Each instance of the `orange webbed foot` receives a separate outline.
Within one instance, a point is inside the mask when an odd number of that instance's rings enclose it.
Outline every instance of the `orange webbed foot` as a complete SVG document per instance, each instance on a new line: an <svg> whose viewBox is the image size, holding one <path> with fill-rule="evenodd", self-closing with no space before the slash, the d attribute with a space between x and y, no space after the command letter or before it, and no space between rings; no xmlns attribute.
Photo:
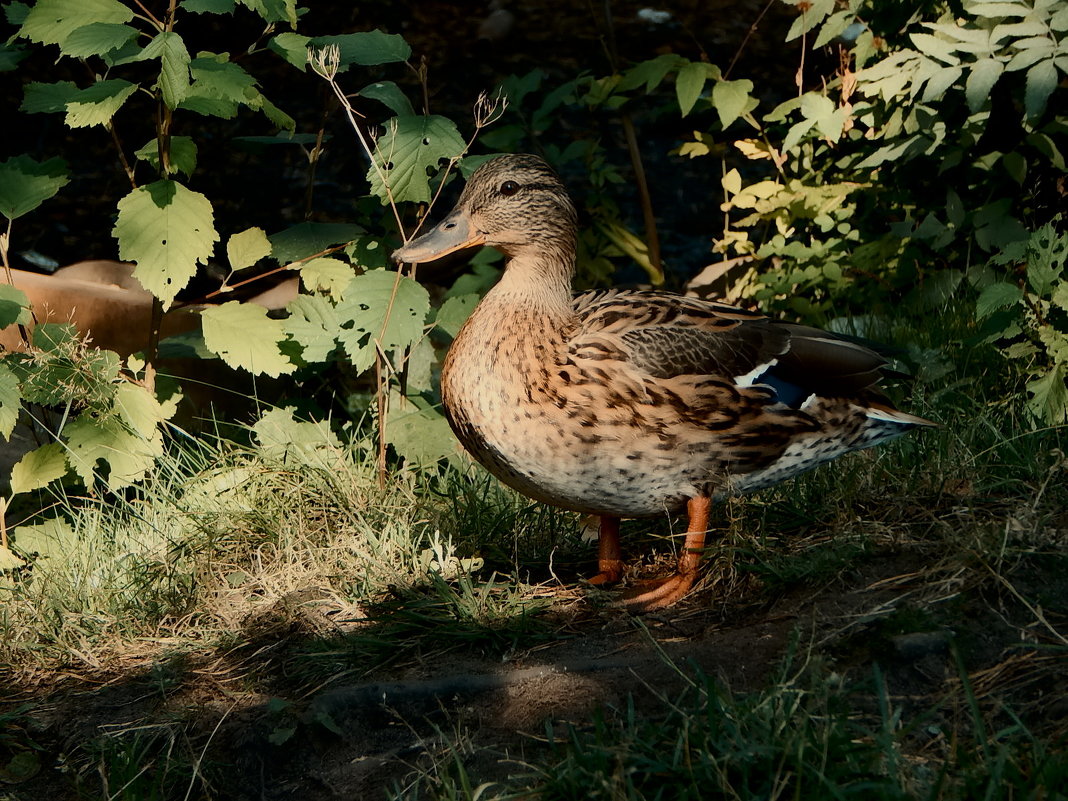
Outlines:
<svg viewBox="0 0 1068 801"><path fill-rule="evenodd" d="M622 598L612 605L635 612L648 612L669 607L683 598L691 589L697 576L696 571L686 573L677 573L665 578L642 581L623 592Z"/></svg>

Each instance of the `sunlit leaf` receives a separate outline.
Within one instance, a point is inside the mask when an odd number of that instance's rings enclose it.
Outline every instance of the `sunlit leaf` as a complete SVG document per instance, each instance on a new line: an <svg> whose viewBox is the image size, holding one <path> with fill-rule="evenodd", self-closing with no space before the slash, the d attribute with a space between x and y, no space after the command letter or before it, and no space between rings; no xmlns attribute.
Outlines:
<svg viewBox="0 0 1068 801"><path fill-rule="evenodd" d="M367 173L372 192L386 204L391 198L397 202L429 202L431 195L428 171L437 168L441 162L460 156L466 146L453 121L441 116L397 116L386 122L386 131L377 141L372 164Z"/></svg>
<svg viewBox="0 0 1068 801"><path fill-rule="evenodd" d="M751 100L750 94L753 89L753 82L747 79L730 81L722 80L715 83L712 90L712 103L718 114L723 128L727 128L739 117L746 112Z"/></svg>
<svg viewBox="0 0 1068 801"><path fill-rule="evenodd" d="M0 364L0 434L5 440L10 438L16 424L22 408L22 392L18 379L6 365Z"/></svg>
<svg viewBox="0 0 1068 801"><path fill-rule="evenodd" d="M133 10L117 0L39 0L30 10L18 34L40 44L57 44L63 47L68 37L77 29L96 23L109 23L120 24L129 22L134 16Z"/></svg>
<svg viewBox="0 0 1068 801"><path fill-rule="evenodd" d="M284 355L279 346L287 337L283 321L270 318L266 309L256 305L232 301L201 312L205 345L232 367L246 370L254 374L263 374L273 377L293 372L295 365Z"/></svg>
<svg viewBox="0 0 1068 801"><path fill-rule="evenodd" d="M125 102L137 89L137 85L121 79L110 79L100 81L78 92L67 104L66 124L72 128L85 127L107 124Z"/></svg>
<svg viewBox="0 0 1068 801"><path fill-rule="evenodd" d="M1032 66L1027 72L1025 92L1025 109L1028 117L1035 118L1040 117L1046 107L1047 101L1057 85L1058 79L1058 72L1053 60L1046 60Z"/></svg>
<svg viewBox="0 0 1068 801"><path fill-rule="evenodd" d="M83 58L95 55L101 55L120 48L124 46L139 34L136 29L124 24L101 22L94 23L75 29L67 38L61 49L68 56Z"/></svg>
<svg viewBox="0 0 1068 801"><path fill-rule="evenodd" d="M54 196L69 180L66 162L59 158L53 158L43 162L38 162L26 155L12 157L0 163L0 213L9 219L13 220L35 209L48 199Z"/></svg>
<svg viewBox="0 0 1068 801"><path fill-rule="evenodd" d="M337 314L344 327L339 337L350 357L356 370L361 371L373 364L377 345L385 352L409 346L422 336L424 323L429 309L429 296L425 288L412 279L388 270L372 270L354 278L345 291L345 299L337 308Z"/></svg>
<svg viewBox="0 0 1068 801"><path fill-rule="evenodd" d="M39 447L25 455L12 467L10 481L12 493L17 494L31 491L42 488L65 475L68 468L66 449L62 443L54 442Z"/></svg>
<svg viewBox="0 0 1068 801"><path fill-rule="evenodd" d="M182 38L174 32L165 31L156 35L143 50L141 54L141 59L152 59L159 58L161 62L161 70L158 85L164 101L170 109L176 109L189 93L190 85L190 57Z"/></svg>
<svg viewBox="0 0 1068 801"><path fill-rule="evenodd" d="M232 270L240 270L252 266L262 259L271 255L271 244L263 230L258 227L251 227L230 237L226 244L227 256Z"/></svg>
<svg viewBox="0 0 1068 801"><path fill-rule="evenodd" d="M306 287L310 290L324 290L337 302L341 300L344 292L354 277L353 269L350 265L336 258L320 257L311 260L301 265L300 270L301 279Z"/></svg>

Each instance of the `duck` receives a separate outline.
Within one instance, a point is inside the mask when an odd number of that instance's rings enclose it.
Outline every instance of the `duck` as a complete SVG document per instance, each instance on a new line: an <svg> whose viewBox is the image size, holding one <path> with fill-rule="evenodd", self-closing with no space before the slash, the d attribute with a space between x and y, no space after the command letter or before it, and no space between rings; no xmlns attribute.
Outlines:
<svg viewBox="0 0 1068 801"><path fill-rule="evenodd" d="M489 246L505 254L504 274L479 302L450 345L441 369L441 400L445 416L464 449L502 483L537 501L598 518L598 571L588 582L599 587L623 580L620 519L686 515L687 526L674 574L628 587L617 604L642 613L671 606L692 591L705 549L712 503L771 486L853 451L871 447L936 423L897 409L877 388L888 372L886 359L865 345L810 326L780 321L733 305L656 290L612 288L573 293L579 216L560 177L541 157L512 153L487 160L469 178L454 209L436 225L393 252L394 261L413 265L435 261L453 252Z"/></svg>

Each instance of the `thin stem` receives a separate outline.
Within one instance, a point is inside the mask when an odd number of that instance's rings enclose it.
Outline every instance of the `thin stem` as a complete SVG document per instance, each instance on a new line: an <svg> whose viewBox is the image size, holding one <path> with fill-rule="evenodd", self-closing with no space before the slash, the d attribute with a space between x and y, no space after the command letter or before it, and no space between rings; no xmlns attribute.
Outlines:
<svg viewBox="0 0 1068 801"><path fill-rule="evenodd" d="M756 32L760 23L775 1L776 0L770 0L767 4L761 11L750 27L736 51L731 61L723 75L724 79L728 78L750 39Z"/></svg>
<svg viewBox="0 0 1068 801"><path fill-rule="evenodd" d="M9 250L11 241L13 226L13 219L9 217L8 222L7 231L0 238L0 256L8 285L14 286L14 279L9 260ZM24 324L19 321L18 328L23 344L29 349L30 344L30 339L29 334Z"/></svg>

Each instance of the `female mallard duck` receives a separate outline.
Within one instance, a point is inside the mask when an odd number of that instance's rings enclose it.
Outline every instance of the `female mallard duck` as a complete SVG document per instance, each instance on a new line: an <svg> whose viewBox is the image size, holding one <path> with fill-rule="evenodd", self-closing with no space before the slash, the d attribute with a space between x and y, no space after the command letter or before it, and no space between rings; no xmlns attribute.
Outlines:
<svg viewBox="0 0 1068 801"><path fill-rule="evenodd" d="M470 453L501 481L536 500L600 517L598 584L617 581L623 576L618 519L688 511L689 524L676 574L628 592L624 605L650 610L675 603L692 587L705 541L710 503L728 495L770 486L850 451L870 447L932 422L899 411L873 389L886 362L868 348L813 328L775 321L737 307L655 291L599 290L572 296L577 230L576 211L558 176L538 156L508 155L488 161L471 176L455 209L437 227L394 252L396 261L421 264L465 248L489 245L508 257L503 277L479 304L453 341L441 373L443 407L454 432Z"/></svg>

